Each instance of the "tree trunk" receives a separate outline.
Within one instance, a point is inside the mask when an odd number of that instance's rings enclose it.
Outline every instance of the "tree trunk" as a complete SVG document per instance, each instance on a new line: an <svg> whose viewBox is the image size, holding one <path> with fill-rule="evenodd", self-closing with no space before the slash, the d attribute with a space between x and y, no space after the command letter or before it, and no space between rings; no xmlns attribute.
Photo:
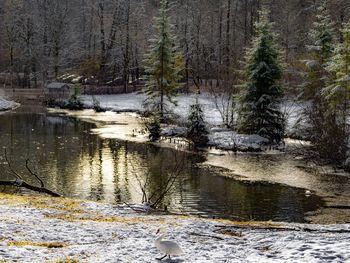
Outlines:
<svg viewBox="0 0 350 263"><path fill-rule="evenodd" d="M124 64L123 74L124 86L124 93L127 93L128 89L129 75L129 46L130 34L129 30L130 6L130 0L127 0L126 22L126 30L125 34L126 40L125 45Z"/></svg>

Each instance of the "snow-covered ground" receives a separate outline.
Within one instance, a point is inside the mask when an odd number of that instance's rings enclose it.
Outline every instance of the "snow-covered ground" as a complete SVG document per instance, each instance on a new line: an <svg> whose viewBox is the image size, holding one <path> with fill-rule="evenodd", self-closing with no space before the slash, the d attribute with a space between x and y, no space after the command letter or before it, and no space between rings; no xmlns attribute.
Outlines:
<svg viewBox="0 0 350 263"><path fill-rule="evenodd" d="M0 262L129 262L157 262L156 257L163 256L154 246L157 228L168 229L167 239L176 240L186 254L163 262L196 262L201 263L238 262L350 262L350 225L313 225L274 223L270 222L262 223L255 222L237 223L219 220L200 219L191 217L137 212L126 206L122 206L67 199L54 199L47 197L22 197L0 194Z"/></svg>
<svg viewBox="0 0 350 263"><path fill-rule="evenodd" d="M214 146L219 149L224 150L236 150L245 152L248 151L253 152L257 151L261 151L264 145L268 144L269 140L258 135L250 135L238 134L231 130L227 129L222 129L214 128L210 130L208 146Z"/></svg>
<svg viewBox="0 0 350 263"><path fill-rule="evenodd" d="M0 97L0 111L4 111L13 109L18 107L19 105L19 104L13 101L9 101Z"/></svg>
<svg viewBox="0 0 350 263"><path fill-rule="evenodd" d="M219 111L215 105L215 100L211 94L207 93L201 93L200 95L192 94L181 94L176 97L177 106L169 104L170 109L178 116L182 122L186 121L191 105L195 103L197 97L202 107L206 122L212 126L217 126L222 125L222 118ZM143 103L147 98L145 94L139 93L131 93L127 94L107 95L98 95L94 96L84 95L81 98L85 106L92 107L93 103L93 97L99 101L102 108L119 112L123 111L125 112L129 111L133 112L134 111L141 112L145 110ZM289 101L283 104L282 110L287 115L288 121L288 128L292 129L300 116L301 110L302 108L300 104Z"/></svg>
<svg viewBox="0 0 350 263"><path fill-rule="evenodd" d="M146 99L146 95L139 93L132 93L128 94L106 95L93 96L100 102L100 107L115 111L145 111L143 103ZM176 106L169 104L169 109L175 114L179 117L179 122L185 122L189 113L190 106L195 103L197 95L195 94L180 94L175 99L178 105ZM218 125L222 124L220 113L216 108L213 100L210 94L206 93L202 93L199 97L199 102L202 106L206 121L211 125ZM85 105L90 107L93 105L93 101L92 96L85 95L81 96L82 100Z"/></svg>
<svg viewBox="0 0 350 263"><path fill-rule="evenodd" d="M170 108L176 116L177 123L184 125L187 119L191 105L195 103L197 96L200 104L201 104L206 121L211 128L209 138L209 145L225 150L254 151L260 151L264 148L263 145L267 144L268 140L257 135L246 135L238 134L230 130L219 128L223 124L221 116L219 111L215 105L214 98L208 93L203 93L199 95L193 94L180 94L176 99L178 106L169 105ZM145 110L143 104L146 99L145 94L135 93L130 94L106 95L93 96L100 102L100 107L117 112L141 112ZM295 125L300 116L301 106L298 104L291 102L285 102L282 109L288 118L287 133L293 135L295 132ZM167 136L183 136L185 131L184 127L174 126L168 126L163 129L162 135ZM92 107L93 103L93 97L85 95L81 97L83 102L86 107Z"/></svg>

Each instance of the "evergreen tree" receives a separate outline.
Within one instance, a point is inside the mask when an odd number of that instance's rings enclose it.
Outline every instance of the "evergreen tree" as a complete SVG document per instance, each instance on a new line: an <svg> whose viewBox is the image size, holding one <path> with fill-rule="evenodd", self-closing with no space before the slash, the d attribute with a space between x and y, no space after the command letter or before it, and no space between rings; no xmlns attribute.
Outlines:
<svg viewBox="0 0 350 263"><path fill-rule="evenodd" d="M168 4L167 0L162 0L159 17L155 18L155 24L156 34L154 38L150 40L149 52L145 55L145 70L147 75L148 81L145 92L148 96L148 101L152 108L160 113L161 120L163 120L166 109L166 100L172 103L176 104L173 98L180 86L179 81L181 77L181 72L184 68L183 57L177 50L175 43L175 38L172 32L173 26L171 23L169 13Z"/></svg>
<svg viewBox="0 0 350 263"><path fill-rule="evenodd" d="M329 119L331 116L334 121L330 125L333 132L330 136L331 137L329 145L334 147L329 147L331 151L330 151L329 155L332 161L336 163L339 163L345 160L347 151L347 143L349 135L347 126L348 110L348 104L350 89L350 21L343 25L342 34L343 42L338 44L335 49L334 53L327 66L327 69L330 74L329 81L329 85L325 88L324 88L322 93L327 101L328 105L326 114Z"/></svg>
<svg viewBox="0 0 350 263"><path fill-rule="evenodd" d="M160 119L158 115L159 114L155 114L149 118L144 124L149 133L149 139L153 142L157 141L160 137L161 132Z"/></svg>
<svg viewBox="0 0 350 263"><path fill-rule="evenodd" d="M285 120L284 115L280 109L280 101L283 96L283 90L279 83L283 75L280 57L280 51L276 44L276 37L272 32L272 24L269 20L268 16L268 12L265 10L260 12L261 17L259 22L256 25L256 35L252 42L252 47L247 51L244 72L244 92L241 97L238 115L238 130L243 133L250 134L257 134L267 138L272 142L280 142L283 137L285 129Z"/></svg>
<svg viewBox="0 0 350 263"><path fill-rule="evenodd" d="M204 120L203 116L203 112L197 98L195 105L191 105L190 112L188 119L188 123L187 138L191 140L194 144L196 147L201 146L205 146L208 142L208 136L207 138L208 133Z"/></svg>
<svg viewBox="0 0 350 263"><path fill-rule="evenodd" d="M332 55L334 44L334 24L331 19L327 5L327 1L323 1L317 9L316 20L313 24L313 28L310 30L309 37L311 43L308 47L308 55L309 59L305 60L306 72L305 76L306 81L303 86L302 97L307 100L311 100L315 103L320 103L321 97L321 91L325 84L327 74L325 67Z"/></svg>
<svg viewBox="0 0 350 263"><path fill-rule="evenodd" d="M310 128L307 131L307 135L311 141L315 152L323 159L333 161L340 160L339 154L343 152L343 136L335 112L331 111L323 92L329 78L329 74L326 69L326 67L330 60L334 49L334 24L331 19L327 6L327 1L323 1L317 10L316 19L311 30L309 35L311 43L308 47L308 53L309 59L304 61L306 65L304 79L306 80L302 88L302 98L309 102L309 106L303 111Z"/></svg>
<svg viewBox="0 0 350 263"><path fill-rule="evenodd" d="M330 110L335 111L341 111L343 116L346 117L347 111L347 101L349 100L350 84L350 21L343 25L342 34L343 42L338 44L335 49L334 53L327 65L327 71L331 74L329 84L323 91L323 94L326 98L330 106Z"/></svg>

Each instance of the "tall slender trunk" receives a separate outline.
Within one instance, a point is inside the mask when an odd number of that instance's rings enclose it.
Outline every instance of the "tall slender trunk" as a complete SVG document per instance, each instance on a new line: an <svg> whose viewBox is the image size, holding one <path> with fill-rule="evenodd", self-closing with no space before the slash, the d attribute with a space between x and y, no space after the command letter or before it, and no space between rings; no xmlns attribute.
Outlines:
<svg viewBox="0 0 350 263"><path fill-rule="evenodd" d="M248 0L245 0L244 3L244 46L247 46L248 42Z"/></svg>
<svg viewBox="0 0 350 263"><path fill-rule="evenodd" d="M227 9L226 34L226 48L225 52L226 58L226 78L227 82L229 80L230 66L230 45L230 31L231 13L231 0L227 0Z"/></svg>
<svg viewBox="0 0 350 263"><path fill-rule="evenodd" d="M184 31L185 49L185 69L186 87L186 92L189 92L189 44L187 39L188 29L188 8L189 10L188 0L187 0L186 4L185 25Z"/></svg>
<svg viewBox="0 0 350 263"><path fill-rule="evenodd" d="M344 131L346 132L346 127L348 112L348 90L350 87L349 75L347 75L347 79L345 84L344 95L343 115L343 120L345 127ZM344 69L345 69L345 73L348 74L350 67L349 63L350 61L350 57L349 53L350 49L350 35L347 33L344 40L345 46L345 53L346 53Z"/></svg>
<svg viewBox="0 0 350 263"><path fill-rule="evenodd" d="M129 50L130 34L129 29L130 11L130 0L127 0L126 25L126 33L125 31L126 37L125 47L124 62L123 76L124 84L124 91L126 94L128 90L129 74Z"/></svg>
<svg viewBox="0 0 350 263"><path fill-rule="evenodd" d="M93 22L94 14L92 5L91 4L90 13L89 29L88 42L88 57L90 58L95 55L94 52L94 50L92 50L93 42L92 44L93 40L92 42L93 34Z"/></svg>
<svg viewBox="0 0 350 263"><path fill-rule="evenodd" d="M161 53L161 63L160 86L160 100L161 98L160 105L160 113L161 121L163 121L164 113L164 88L163 84L164 78L164 47L162 44Z"/></svg>
<svg viewBox="0 0 350 263"><path fill-rule="evenodd" d="M12 91L14 92L13 78L13 74L14 60L14 49L12 45L12 44L11 42L10 51L10 75L11 81L10 79L11 87Z"/></svg>
<svg viewBox="0 0 350 263"><path fill-rule="evenodd" d="M105 80L106 54L106 45L105 38L104 19L104 6L102 2L100 2L99 5L99 9L100 35L101 54L100 65L100 72L103 83Z"/></svg>
<svg viewBox="0 0 350 263"><path fill-rule="evenodd" d="M59 61L60 51L59 42L56 38L55 42L54 51L54 72L56 80L58 78L59 68Z"/></svg>
<svg viewBox="0 0 350 263"><path fill-rule="evenodd" d="M160 114L161 122L163 122L164 116L164 83L163 85L164 79L164 42L161 47L161 58L160 56L161 61L161 65L160 80ZM162 31L162 37L164 37L164 32ZM161 29L163 30L165 29Z"/></svg>
<svg viewBox="0 0 350 263"><path fill-rule="evenodd" d="M218 45L218 58L217 75L217 80L216 85L218 88L220 80L221 76L221 69L220 71L222 64L222 48L221 50L222 44L222 9L220 5L219 7L219 13L218 11L219 19L219 27L218 32L219 30Z"/></svg>

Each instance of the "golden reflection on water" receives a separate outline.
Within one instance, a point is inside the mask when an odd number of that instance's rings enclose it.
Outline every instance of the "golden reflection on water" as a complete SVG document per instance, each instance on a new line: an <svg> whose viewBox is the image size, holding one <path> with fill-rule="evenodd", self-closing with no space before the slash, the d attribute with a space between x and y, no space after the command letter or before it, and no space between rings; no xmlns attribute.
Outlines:
<svg viewBox="0 0 350 263"><path fill-rule="evenodd" d="M103 189L102 191L103 199L107 201L111 202L115 201L113 199L115 192L115 188L114 179L115 175L114 164L113 156L109 148L106 147L106 142L104 142L101 151L101 156L100 161L101 159L101 173Z"/></svg>
<svg viewBox="0 0 350 263"><path fill-rule="evenodd" d="M137 115L133 113L116 113L108 111L107 112L97 113L93 110L75 111L60 110L54 109L50 109L50 112L58 114L64 113L68 116L72 116L88 122L94 123L97 127L91 129L91 132L100 136L101 138L125 140L141 142L146 142L148 139L148 135L142 131L142 122L141 118Z"/></svg>

